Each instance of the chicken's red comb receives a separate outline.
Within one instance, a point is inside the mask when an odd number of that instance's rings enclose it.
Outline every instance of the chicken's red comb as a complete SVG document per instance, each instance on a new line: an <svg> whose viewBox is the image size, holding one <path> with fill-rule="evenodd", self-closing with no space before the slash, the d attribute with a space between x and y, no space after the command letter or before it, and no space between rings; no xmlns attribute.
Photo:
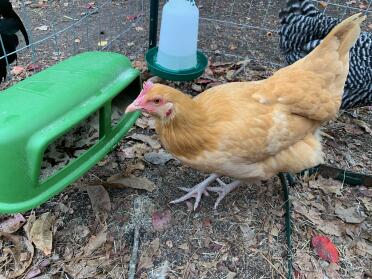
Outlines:
<svg viewBox="0 0 372 279"><path fill-rule="evenodd" d="M150 81L145 81L143 85L143 88L138 97L139 98L143 98L149 91L154 85L154 83Z"/></svg>

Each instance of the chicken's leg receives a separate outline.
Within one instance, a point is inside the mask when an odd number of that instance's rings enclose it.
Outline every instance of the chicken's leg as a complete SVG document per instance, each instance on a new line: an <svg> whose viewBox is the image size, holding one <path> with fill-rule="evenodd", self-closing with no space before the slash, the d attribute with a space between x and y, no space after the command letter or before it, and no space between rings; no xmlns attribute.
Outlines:
<svg viewBox="0 0 372 279"><path fill-rule="evenodd" d="M209 195L207 191L206 190L207 187L219 177L219 175L215 174L211 174L208 178L203 181L195 186L191 188L178 187L182 190L188 192L188 193L180 198L170 202L171 203L177 203L182 202L191 198L195 198L194 209L195 211L198 206L200 201L203 194L207 196Z"/></svg>
<svg viewBox="0 0 372 279"><path fill-rule="evenodd" d="M227 184L217 178L217 182L222 186L218 187L207 187L207 189L206 190L218 193L219 195L215 203L214 208L216 210L219 204L226 195L235 189L240 186L241 182L238 180L236 180L231 183Z"/></svg>

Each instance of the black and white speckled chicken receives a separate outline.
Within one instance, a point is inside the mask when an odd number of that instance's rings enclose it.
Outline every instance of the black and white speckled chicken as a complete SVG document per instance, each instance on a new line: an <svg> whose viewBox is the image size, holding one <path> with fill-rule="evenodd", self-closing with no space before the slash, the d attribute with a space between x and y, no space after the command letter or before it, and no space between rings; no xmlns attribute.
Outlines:
<svg viewBox="0 0 372 279"><path fill-rule="evenodd" d="M321 43L322 39L342 20L325 15L315 7L314 2L310 0L289 0L286 7L280 12L281 26L279 33L280 37L280 48L284 53L287 63L291 64L305 56ZM345 85L344 90L341 108L346 109L357 107L372 105L372 33L362 32L354 47L350 50L350 63L349 74Z"/></svg>
<svg viewBox="0 0 372 279"><path fill-rule="evenodd" d="M1 15L0 24L0 34L3 44L3 48L0 43L0 57L4 56L4 54L8 54L14 52L18 46L19 42L16 32L21 31L24 37L25 41L28 46L29 40L27 32L21 20L14 10L9 0L0 0L0 17ZM17 59L17 55L18 54L14 53L7 56L7 60L6 62L5 58L0 58L0 82L7 77L7 61L9 65Z"/></svg>

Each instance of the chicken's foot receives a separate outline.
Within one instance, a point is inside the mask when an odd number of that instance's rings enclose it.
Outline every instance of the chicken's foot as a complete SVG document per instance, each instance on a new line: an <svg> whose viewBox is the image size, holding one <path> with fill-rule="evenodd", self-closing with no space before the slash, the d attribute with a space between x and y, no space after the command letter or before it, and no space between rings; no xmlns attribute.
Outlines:
<svg viewBox="0 0 372 279"><path fill-rule="evenodd" d="M206 191L207 190L212 192L216 192L219 195L215 203L214 208L216 210L219 204L226 195L232 191L240 186L241 182L238 180L236 180L231 183L227 184L218 178L215 180L222 186L218 187L207 187Z"/></svg>
<svg viewBox="0 0 372 279"><path fill-rule="evenodd" d="M180 187L178 188L182 190L188 192L188 193L180 198L170 202L171 203L177 203L182 202L191 198L195 198L194 209L195 211L198 206L200 201L203 194L207 196L209 196L208 192L206 190L207 187L219 177L219 175L215 174L211 174L208 178L203 181L195 186L191 188Z"/></svg>

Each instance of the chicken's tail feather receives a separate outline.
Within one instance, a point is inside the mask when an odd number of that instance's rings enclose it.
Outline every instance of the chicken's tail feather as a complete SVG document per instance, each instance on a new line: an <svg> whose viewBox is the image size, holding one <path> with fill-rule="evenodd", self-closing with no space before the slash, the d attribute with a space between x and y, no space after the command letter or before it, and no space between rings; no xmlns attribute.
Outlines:
<svg viewBox="0 0 372 279"><path fill-rule="evenodd" d="M319 46L321 48L326 46L332 41L337 38L340 42L337 50L340 56L340 57L344 57L349 51L353 46L357 40L360 34L361 30L360 26L362 22L366 19L366 16L361 13L353 15L348 18L344 20L335 27L332 30L326 37L323 41Z"/></svg>
<svg viewBox="0 0 372 279"><path fill-rule="evenodd" d="M286 2L286 7L281 10L279 14L279 18L281 19L282 23L283 24L290 20L290 16L295 15L314 16L318 14L319 13L313 2L309 0L290 0Z"/></svg>

